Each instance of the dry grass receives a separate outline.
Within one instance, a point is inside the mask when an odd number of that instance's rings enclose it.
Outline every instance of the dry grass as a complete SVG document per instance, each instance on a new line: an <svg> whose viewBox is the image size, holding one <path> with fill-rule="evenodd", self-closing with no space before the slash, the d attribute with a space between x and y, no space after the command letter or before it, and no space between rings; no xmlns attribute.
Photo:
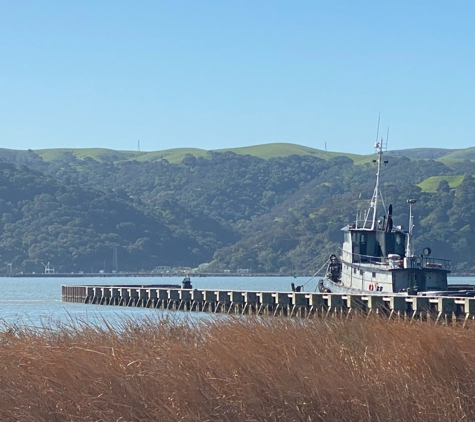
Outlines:
<svg viewBox="0 0 475 422"><path fill-rule="evenodd" d="M4 329L0 336L0 421L342 421L475 421L475 331L423 323L408 324L377 319L358 318L346 321L329 319L308 321L270 318L234 318L185 323L168 319L150 319L136 323L127 319L116 327L75 323L38 331L26 328Z"/></svg>

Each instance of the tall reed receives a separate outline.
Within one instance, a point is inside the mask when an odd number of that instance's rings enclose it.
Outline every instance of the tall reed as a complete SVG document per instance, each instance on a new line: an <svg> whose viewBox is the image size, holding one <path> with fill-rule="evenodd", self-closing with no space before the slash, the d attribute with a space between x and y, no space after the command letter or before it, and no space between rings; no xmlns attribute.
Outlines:
<svg viewBox="0 0 475 422"><path fill-rule="evenodd" d="M346 421L475 421L475 331L426 323L407 323L374 318L304 320L266 317L208 319L198 322L152 317L141 321L125 319L114 327L106 323L86 324L77 321L40 330L23 327L4 327L0 335L0 420L7 421Z"/></svg>

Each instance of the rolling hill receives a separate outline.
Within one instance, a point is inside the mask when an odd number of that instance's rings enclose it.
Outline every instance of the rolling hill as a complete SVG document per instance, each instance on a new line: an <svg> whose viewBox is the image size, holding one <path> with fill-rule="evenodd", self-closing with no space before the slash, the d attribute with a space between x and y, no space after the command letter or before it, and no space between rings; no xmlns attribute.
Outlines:
<svg viewBox="0 0 475 422"><path fill-rule="evenodd" d="M329 152L293 144L280 143L211 151L183 148L150 152L118 151L103 149L0 150L0 274L11 263L21 271L40 271L42 260L68 271L78 270L89 264L111 268L112 248L118 248L122 270L179 264L192 266L211 261L210 269L221 271L225 269L250 268L255 272L312 274L340 246L342 226L354 218L355 210L367 207L374 188L374 155L358 155ZM440 256L452 259L457 272L475 272L475 265L471 253L474 248L475 191L473 150L423 149L387 152L388 164L383 168L382 189L386 202L394 205L395 224L407 224L406 198L417 199L416 216L416 247L429 246Z"/></svg>

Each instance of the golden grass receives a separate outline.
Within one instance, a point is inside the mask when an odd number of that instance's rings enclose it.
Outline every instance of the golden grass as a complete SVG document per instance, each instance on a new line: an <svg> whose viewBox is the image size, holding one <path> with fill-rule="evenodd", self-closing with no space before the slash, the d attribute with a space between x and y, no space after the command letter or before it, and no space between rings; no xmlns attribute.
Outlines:
<svg viewBox="0 0 475 422"><path fill-rule="evenodd" d="M374 318L357 318L345 321L332 319L298 320L247 317L189 322L153 318L138 322L126 319L118 326L77 324L38 331L26 328L4 329L0 336L0 420L5 421L468 421L475 419L475 336L474 331L425 323L410 324Z"/></svg>

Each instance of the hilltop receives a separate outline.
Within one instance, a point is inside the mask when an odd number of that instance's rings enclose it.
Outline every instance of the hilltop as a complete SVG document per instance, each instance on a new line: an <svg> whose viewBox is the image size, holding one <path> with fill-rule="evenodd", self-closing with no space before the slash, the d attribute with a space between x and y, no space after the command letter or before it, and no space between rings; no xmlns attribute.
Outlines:
<svg viewBox="0 0 475 422"><path fill-rule="evenodd" d="M125 151L100 148L68 148L32 150L24 151L8 149L0 149L0 154L25 155L32 152L39 155L45 162L60 161L70 153L80 161L88 157L97 161L115 162L133 160L144 162L166 159L170 162L180 162L188 154L198 157L210 158L212 152L230 152L240 155L249 155L265 159L290 156L291 155L309 155L324 159L328 159L340 156L345 156L356 162L364 161L363 155L326 151L296 144L288 143L271 143L252 146L211 150L206 150L194 148L180 148L146 152L134 151ZM398 150L389 150L386 154L396 157L405 157L413 159L436 160L445 161L460 160L475 160L475 147L463 149L421 148Z"/></svg>

